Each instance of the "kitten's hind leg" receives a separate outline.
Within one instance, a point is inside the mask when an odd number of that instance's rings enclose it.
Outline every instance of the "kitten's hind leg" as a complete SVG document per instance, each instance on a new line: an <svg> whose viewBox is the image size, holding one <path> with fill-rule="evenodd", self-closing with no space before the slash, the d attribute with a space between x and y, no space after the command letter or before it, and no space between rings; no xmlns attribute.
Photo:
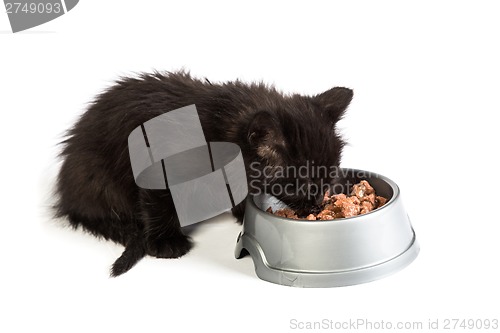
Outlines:
<svg viewBox="0 0 500 333"><path fill-rule="evenodd" d="M140 203L141 215L140 217L144 224L144 243L147 254L160 258L177 258L187 253L192 247L192 243L190 238L182 233L171 194L169 190L150 190L140 189Z"/></svg>

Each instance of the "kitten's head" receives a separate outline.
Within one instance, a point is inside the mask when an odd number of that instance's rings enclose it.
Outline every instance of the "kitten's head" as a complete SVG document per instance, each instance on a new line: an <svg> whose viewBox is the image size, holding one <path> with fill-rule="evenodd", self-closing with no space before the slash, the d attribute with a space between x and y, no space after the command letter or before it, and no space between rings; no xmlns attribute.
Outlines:
<svg viewBox="0 0 500 333"><path fill-rule="evenodd" d="M336 129L336 124L342 117L353 96L352 90L345 88L336 87L316 96L306 97L297 95L286 97L272 109L257 112L250 123L248 130L248 139L253 152L253 162L250 166L249 175L249 193L264 192L272 194L292 208L306 210L321 202L325 191L335 182L344 144Z"/></svg>

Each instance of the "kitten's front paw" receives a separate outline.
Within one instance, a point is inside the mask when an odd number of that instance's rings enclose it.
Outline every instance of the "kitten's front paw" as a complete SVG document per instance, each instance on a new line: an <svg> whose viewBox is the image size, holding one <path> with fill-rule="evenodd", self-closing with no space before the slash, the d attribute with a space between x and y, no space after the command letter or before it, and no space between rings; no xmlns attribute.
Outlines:
<svg viewBox="0 0 500 333"><path fill-rule="evenodd" d="M147 254L159 258L177 258L182 256L188 252L192 248L193 244L189 237L182 235L154 240L147 243Z"/></svg>

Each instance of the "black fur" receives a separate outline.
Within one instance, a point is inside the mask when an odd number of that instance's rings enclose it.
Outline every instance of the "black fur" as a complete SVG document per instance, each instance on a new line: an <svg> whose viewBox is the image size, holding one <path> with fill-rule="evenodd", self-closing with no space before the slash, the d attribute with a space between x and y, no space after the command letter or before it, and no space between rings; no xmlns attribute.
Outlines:
<svg viewBox="0 0 500 333"><path fill-rule="evenodd" d="M88 109L68 132L61 155L64 160L58 178L56 216L66 216L75 228L80 226L95 235L125 245L126 249L112 267L111 276L117 276L127 271L146 254L161 258L177 258L188 252L192 246L191 240L183 234L168 190L147 190L138 188L133 179L128 150L128 136L132 130L146 121L168 111L192 104L196 105L207 142L214 141L234 142L241 148L247 170L252 162L260 162L259 167L298 166L312 160L317 165L335 166L339 164L343 142L335 130L335 124L342 116L352 97L352 90L345 88L334 88L316 96L284 95L273 88L261 83L247 84L238 81L219 84L193 78L186 72L166 73L155 72L132 78L123 78L105 92L98 96ZM297 207L309 207L321 198L322 193L313 198L298 194L277 196L290 205ZM331 183L335 180L306 177L293 179L269 176L266 180L271 184L286 184L293 181L308 186L323 181ZM243 203L232 210L240 223L243 218L244 208ZM255 191L255 186L251 186L251 192Z"/></svg>

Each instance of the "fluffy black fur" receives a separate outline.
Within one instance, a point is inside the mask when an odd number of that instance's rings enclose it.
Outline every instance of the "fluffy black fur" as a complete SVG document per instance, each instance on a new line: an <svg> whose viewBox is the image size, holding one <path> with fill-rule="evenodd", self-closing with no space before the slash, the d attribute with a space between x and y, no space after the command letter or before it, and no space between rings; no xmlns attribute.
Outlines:
<svg viewBox="0 0 500 333"><path fill-rule="evenodd" d="M88 109L67 133L61 156L64 160L57 181L57 193L56 216L67 217L73 227L81 226L93 234L122 244L127 248L112 266L111 275L116 276L126 272L146 254L160 258L177 258L188 252L192 246L191 240L183 234L176 215L172 198L169 190L147 190L139 188L134 182L128 151L128 136L132 130L146 121L168 111L192 104L196 105L207 142L214 141L234 142L241 148L247 170L252 162L259 162L260 167L269 166L298 166L312 160L316 165L335 166L339 165L343 142L334 128L352 99L352 90L345 88L334 88L316 96L284 95L273 88L261 83L246 84L239 81L216 84L194 78L185 72L165 73L155 73L121 79L113 86L98 96ZM312 199L308 196L298 195L283 195L279 198L293 207L309 207L321 198L321 194ZM270 176L267 182L285 184L292 181L309 186L320 181L332 183L334 179L305 178L291 179ZM241 223L245 207L241 204L232 211ZM255 191L255 183L249 189Z"/></svg>

